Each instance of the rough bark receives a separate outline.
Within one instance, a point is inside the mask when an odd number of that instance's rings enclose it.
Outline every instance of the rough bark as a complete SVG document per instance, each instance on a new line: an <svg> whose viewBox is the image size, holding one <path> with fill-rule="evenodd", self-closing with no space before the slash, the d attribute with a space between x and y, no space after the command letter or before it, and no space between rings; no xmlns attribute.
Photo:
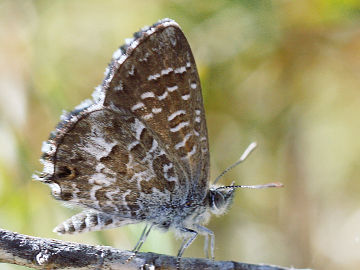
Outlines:
<svg viewBox="0 0 360 270"><path fill-rule="evenodd" d="M129 262L126 261L133 253L129 251L124 251L104 246L94 246L35 237L24 235L1 229L0 230L0 262L21 265L36 269L130 269L177 269L177 258L165 255L152 253L139 253ZM214 261L206 259L196 258L182 258L180 262L180 269L213 269L266 270L274 270L295 269L277 266L258 264L251 264L228 261Z"/></svg>

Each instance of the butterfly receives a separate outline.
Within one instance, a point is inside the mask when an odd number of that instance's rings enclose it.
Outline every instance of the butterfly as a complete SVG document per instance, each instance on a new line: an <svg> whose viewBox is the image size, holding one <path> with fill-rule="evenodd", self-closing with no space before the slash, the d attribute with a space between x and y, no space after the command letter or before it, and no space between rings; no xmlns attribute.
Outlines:
<svg viewBox="0 0 360 270"><path fill-rule="evenodd" d="M113 54L111 62L106 70L103 83L95 89L91 100L86 100L69 113L62 115L61 121L42 147L43 156L41 161L44 166L43 172L34 178L50 185L54 198L69 204L82 207L85 211L80 212L56 227L54 231L61 234L100 230L144 222L146 226L134 250L138 251L152 229L173 230L184 239L178 253L179 259L199 234L205 236L204 249L207 257L214 258L215 237L213 232L205 226L212 214L219 215L224 214L231 204L235 189L242 186L227 186L219 187L209 184L209 151L208 136L200 82L194 58L189 45L179 25L171 19L163 19L151 26L144 28L138 32ZM252 151L255 145L251 145L244 154L240 162ZM275 184L260 187L277 186Z"/></svg>

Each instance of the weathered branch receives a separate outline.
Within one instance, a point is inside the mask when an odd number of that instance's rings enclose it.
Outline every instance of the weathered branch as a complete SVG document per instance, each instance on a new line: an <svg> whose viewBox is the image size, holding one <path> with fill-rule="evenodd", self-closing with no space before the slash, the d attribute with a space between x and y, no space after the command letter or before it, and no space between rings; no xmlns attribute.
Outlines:
<svg viewBox="0 0 360 270"><path fill-rule="evenodd" d="M139 253L129 262L125 262L133 253L129 251L125 251L103 246L93 246L67 242L51 239L46 239L24 235L1 229L0 230L0 262L21 265L37 269L130 269L176 269L177 265L176 257L152 253ZM227 261L214 261L206 259L194 258L181 258L180 269L220 269L273 270L280 270L289 269L284 267L265 265L258 265Z"/></svg>

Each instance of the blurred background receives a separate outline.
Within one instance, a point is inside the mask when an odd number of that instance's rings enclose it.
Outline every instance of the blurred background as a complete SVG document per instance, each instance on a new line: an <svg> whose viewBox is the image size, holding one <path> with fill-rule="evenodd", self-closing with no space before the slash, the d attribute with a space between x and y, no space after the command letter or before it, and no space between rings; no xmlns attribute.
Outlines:
<svg viewBox="0 0 360 270"><path fill-rule="evenodd" d="M257 141L260 146L246 162L233 170L222 179L222 184L256 184L281 180L285 185L284 189L238 190L231 211L220 218L213 217L208 227L216 233L216 259L320 269L360 269L360 7L360 2L356 0L248 1L223 0L101 1L60 1L0 0L0 227L25 234L91 244L109 245L122 249L132 249L144 227L135 225L102 232L94 232L71 236L58 236L51 231L58 224L79 211L66 208L50 197L50 189L44 184L32 181L31 174L43 169L39 162L41 145L56 125L63 110L71 110L83 100L90 97L94 87L101 83L104 71L113 53L132 33L165 17L175 19L181 26L192 48L201 78L210 140L212 179L237 159L250 142ZM153 231L142 250L175 255L181 243L173 234ZM185 256L203 257L203 238L199 237L186 252ZM0 269L25 269L18 266L0 265Z"/></svg>

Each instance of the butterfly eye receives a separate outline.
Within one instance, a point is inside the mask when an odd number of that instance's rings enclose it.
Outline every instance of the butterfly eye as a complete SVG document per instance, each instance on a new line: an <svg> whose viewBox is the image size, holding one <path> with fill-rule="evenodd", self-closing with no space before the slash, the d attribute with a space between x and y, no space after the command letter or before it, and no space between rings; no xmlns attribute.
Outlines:
<svg viewBox="0 0 360 270"><path fill-rule="evenodd" d="M215 193L213 197L213 206L214 206L219 209L220 208L224 205L225 201L225 200L222 194L220 193Z"/></svg>

